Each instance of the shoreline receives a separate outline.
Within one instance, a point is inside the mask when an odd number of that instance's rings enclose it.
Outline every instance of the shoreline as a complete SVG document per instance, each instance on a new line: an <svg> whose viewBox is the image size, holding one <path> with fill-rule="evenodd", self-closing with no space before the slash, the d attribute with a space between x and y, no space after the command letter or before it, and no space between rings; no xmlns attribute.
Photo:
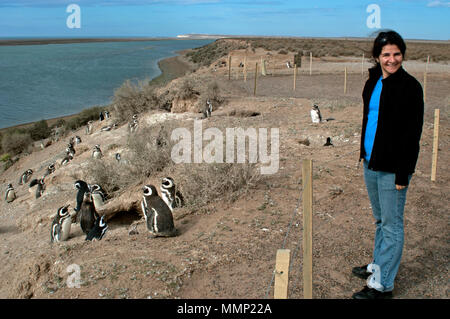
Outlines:
<svg viewBox="0 0 450 319"><path fill-rule="evenodd" d="M138 37L134 38L53 38L49 39L43 38L35 38L13 39L0 39L0 46L5 46L28 45L36 45L59 44L82 43L105 42L126 42L149 41L172 40L183 40L178 38L165 37L159 38L141 38Z"/></svg>
<svg viewBox="0 0 450 319"><path fill-rule="evenodd" d="M187 61L184 57L184 53L190 50L180 51L175 53L178 55L162 59L158 61L158 66L161 71L161 74L151 79L151 84L157 87L161 87L173 80L184 75L188 72L194 69L193 65ZM83 111L81 111L74 114L52 118L44 119L50 127L58 121L62 119L66 121L79 115ZM16 129L25 128L29 127L43 119L30 122L16 125L8 127L0 128L0 134L4 133L11 129ZM107 109L110 105L99 106ZM99 105L94 105L97 107ZM86 108L89 109L90 107Z"/></svg>

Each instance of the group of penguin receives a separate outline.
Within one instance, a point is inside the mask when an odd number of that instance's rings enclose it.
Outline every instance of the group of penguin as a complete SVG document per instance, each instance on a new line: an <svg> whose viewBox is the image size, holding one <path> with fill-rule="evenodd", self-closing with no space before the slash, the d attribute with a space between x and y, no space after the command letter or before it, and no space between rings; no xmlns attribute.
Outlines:
<svg viewBox="0 0 450 319"><path fill-rule="evenodd" d="M74 214L70 213L68 208L70 204L59 207L51 225L51 242L58 242L67 240L69 238L72 222L79 221L82 231L86 236L85 240L89 241L94 240L100 240L104 235L108 227L103 215L100 217L95 208L103 205L106 200L106 194L99 184L88 184L84 181L78 180L73 184L78 191L77 192L76 199L77 205L74 209Z"/></svg>
<svg viewBox="0 0 450 319"><path fill-rule="evenodd" d="M69 213L68 205L64 205L58 209L51 226L51 242L58 242L68 240L72 222L79 221L81 229L86 236L85 241L101 240L104 236L108 228L105 216L100 216L95 208L102 206L106 200L106 195L103 189L97 184L91 185L82 180L78 180L73 184L77 190L76 200L77 204L73 214ZM171 177L166 177L162 179L160 188L161 192L161 198L159 195L155 186L150 184L146 185L142 188L143 196L141 203L141 207L145 220L146 226L152 237L171 237L176 236L178 232L174 225L173 216L173 209L184 206L184 199L180 191L176 189L174 181Z"/></svg>

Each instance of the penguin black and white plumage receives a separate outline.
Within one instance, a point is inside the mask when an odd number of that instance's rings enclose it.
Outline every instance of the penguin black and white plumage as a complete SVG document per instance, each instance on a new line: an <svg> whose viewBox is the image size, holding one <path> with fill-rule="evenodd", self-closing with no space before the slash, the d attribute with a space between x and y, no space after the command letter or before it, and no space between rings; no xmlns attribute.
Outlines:
<svg viewBox="0 0 450 319"><path fill-rule="evenodd" d="M331 142L331 138L329 137L327 137L326 143L322 146L333 146L333 144Z"/></svg>
<svg viewBox="0 0 450 319"><path fill-rule="evenodd" d="M111 125L107 125L109 126L102 127L101 130L102 131L109 131L114 127Z"/></svg>
<svg viewBox="0 0 450 319"><path fill-rule="evenodd" d="M90 241L101 240L104 236L105 235L108 228L106 221L104 216L102 216L96 220L94 226L87 235L85 239L86 241Z"/></svg>
<svg viewBox="0 0 450 319"><path fill-rule="evenodd" d="M59 208L56 215L53 220L51 228L51 242L58 242L67 240L70 234L71 222L71 217L68 210L68 204Z"/></svg>
<svg viewBox="0 0 450 319"><path fill-rule="evenodd" d="M100 185L96 184L91 184L93 185L89 185L89 188L94 206L97 208L103 206L107 196L105 191L102 189Z"/></svg>
<svg viewBox="0 0 450 319"><path fill-rule="evenodd" d="M95 224L95 222L99 217L99 216L96 210L93 202L92 199L91 193L87 192L84 193L84 198L80 209L78 213L76 214L79 216L80 224L82 230L86 235L91 231Z"/></svg>
<svg viewBox="0 0 450 319"><path fill-rule="evenodd" d="M120 163L121 157L120 153L116 153L115 155L115 159L118 160L116 161Z"/></svg>
<svg viewBox="0 0 450 319"><path fill-rule="evenodd" d="M133 119L133 121L129 123L129 132L132 133L136 132L138 127L138 121L137 119Z"/></svg>
<svg viewBox="0 0 450 319"><path fill-rule="evenodd" d="M29 169L25 171L21 176L19 181L19 185L25 185L28 181L31 176L32 176L33 172L31 169Z"/></svg>
<svg viewBox="0 0 450 319"><path fill-rule="evenodd" d="M92 156L93 158L98 159L102 158L103 156L102 152L100 148L100 145L95 145L93 149Z"/></svg>
<svg viewBox="0 0 450 319"><path fill-rule="evenodd" d="M76 136L74 141L75 143L75 145L77 145L81 143L82 141L80 137L81 136Z"/></svg>
<svg viewBox="0 0 450 319"><path fill-rule="evenodd" d="M109 111L105 110L104 113L105 119L109 119L110 118L110 114Z"/></svg>
<svg viewBox="0 0 450 319"><path fill-rule="evenodd" d="M85 133L86 131L86 135L88 135L92 134L93 122L91 119L89 122L88 120L88 124L87 122Z"/></svg>
<svg viewBox="0 0 450 319"><path fill-rule="evenodd" d="M316 105L314 105L310 112L311 114L311 119L313 123L318 123L322 122L322 117L318 106Z"/></svg>
<svg viewBox="0 0 450 319"><path fill-rule="evenodd" d="M8 204L9 203L15 200L16 198L15 190L14 189L12 185L13 184L8 184L7 189L5 193L5 200Z"/></svg>
<svg viewBox="0 0 450 319"><path fill-rule="evenodd" d="M75 157L75 150L73 146L73 143L69 143L67 149L66 147L66 152L67 154L71 154L73 158L74 155Z"/></svg>
<svg viewBox="0 0 450 319"><path fill-rule="evenodd" d="M182 195L178 190L177 192L176 187L174 181L171 177L166 177L161 180L163 181L162 182L160 187L161 193L161 197L170 209L171 209L172 212L174 208L183 206L184 204L184 200Z"/></svg>
<svg viewBox="0 0 450 319"><path fill-rule="evenodd" d="M157 191L154 185L145 185L143 188L143 199L141 203L141 207L146 221L147 229L149 230L153 237L172 237L177 235L177 231L174 225L172 211L166 204L158 195Z"/></svg>
<svg viewBox="0 0 450 319"><path fill-rule="evenodd" d="M73 158L73 154L72 156L69 152L61 161L61 165L67 165Z"/></svg>
<svg viewBox="0 0 450 319"><path fill-rule="evenodd" d="M47 168L44 174L44 177L49 175L53 173L55 170L55 166L54 164L50 164ZM30 186L31 188L31 185Z"/></svg>
<svg viewBox="0 0 450 319"><path fill-rule="evenodd" d="M37 183L36 189L35 196L36 199L41 197L42 196L45 189L45 186L44 177L40 179L39 179Z"/></svg>
<svg viewBox="0 0 450 319"><path fill-rule="evenodd" d="M73 209L77 212L79 212L80 209L84 199L84 195L86 192L90 192L89 186L88 185L85 181L81 180L77 180L74 184L75 188L79 191L77 191L76 199L77 205L75 209Z"/></svg>
<svg viewBox="0 0 450 319"><path fill-rule="evenodd" d="M102 121L104 120L104 117L103 112L100 112L99 116L99 120Z"/></svg>

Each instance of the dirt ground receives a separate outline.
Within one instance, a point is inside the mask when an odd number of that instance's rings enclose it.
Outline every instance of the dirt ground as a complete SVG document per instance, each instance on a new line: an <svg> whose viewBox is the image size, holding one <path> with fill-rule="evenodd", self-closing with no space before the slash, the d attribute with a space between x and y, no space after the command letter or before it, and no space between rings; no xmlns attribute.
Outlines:
<svg viewBox="0 0 450 319"><path fill-rule="evenodd" d="M220 199L195 213L175 208L174 215L179 237L151 239L139 213L118 214L108 222L108 232L101 241L86 242L78 224L73 224L70 238L66 242L50 244L50 225L58 207L68 203L74 208L76 192L72 182L83 176L93 145L101 144L106 156L104 160L113 160L114 153L126 147L127 125L110 132L98 131L105 124L97 122L94 134L87 136L83 130L74 133L82 138L74 160L49 176L46 190L41 198L35 199L25 185L18 185L19 176L28 168L34 169L34 177L42 175L47 164L61 159L67 143L65 139L23 158L0 176L3 192L11 182L19 197L9 204L2 200L0 204L0 298L155 299L159 298L206 299L224 298L251 299L273 298L275 260L278 249L291 249L288 298L303 298L302 261L303 214L302 209L302 159L313 159L313 299L346 299L364 286L364 281L351 275L352 267L370 262L374 230L373 219L358 160L362 110L361 93L366 74L361 74L360 58L314 60L311 76L305 59L299 72L294 92L292 69L283 68L283 57L272 57L275 68L268 67L266 76L258 75L256 96L253 96L254 78L249 69L245 83L242 68L234 66L230 81L226 68L203 68L195 73L206 81L215 80L226 102L205 121L204 127L235 127L280 128L279 170L276 174L264 176L261 182L233 203ZM449 247L449 136L450 72L448 64L430 64L427 80L427 99L420 153L416 171L409 188L405 212L405 242L403 258L395 284L394 299L447 299L449 295L448 275ZM430 180L433 142L434 112L438 108L440 112L437 176L435 183ZM192 126L192 118L198 118L199 114L153 113L145 115L147 120L178 120L181 126ZM309 112L313 103L320 105L323 118L335 118L328 122L313 125ZM425 63L405 62L405 68L422 83ZM258 116L241 118L224 115L232 109L260 112ZM344 66L349 67L347 94L343 92ZM79 266L81 283L74 280L73 264ZM257 51L248 64L259 61L262 55ZM327 137L331 137L334 146L323 147ZM168 171L149 179L156 183ZM234 63L242 60L242 53L236 52ZM133 228L138 234L129 234Z"/></svg>

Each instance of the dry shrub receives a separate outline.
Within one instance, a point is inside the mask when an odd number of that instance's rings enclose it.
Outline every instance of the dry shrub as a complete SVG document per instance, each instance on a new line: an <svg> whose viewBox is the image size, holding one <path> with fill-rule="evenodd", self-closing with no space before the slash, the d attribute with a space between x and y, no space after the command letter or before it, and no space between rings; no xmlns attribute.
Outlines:
<svg viewBox="0 0 450 319"><path fill-rule="evenodd" d="M2 138L2 151L6 153L11 153L9 154L16 155L22 153L30 148L33 141L29 134L25 133L14 132L6 135Z"/></svg>
<svg viewBox="0 0 450 319"><path fill-rule="evenodd" d="M167 121L167 122L146 127L139 128L137 132L129 135L128 142L128 147L130 151L130 171L134 178L141 181L161 171L167 166L172 165L171 153L172 147L175 143L170 139L171 133L175 126L174 121Z"/></svg>
<svg viewBox="0 0 450 319"><path fill-rule="evenodd" d="M154 90L149 84L148 80L139 81L136 85L129 80L126 80L119 88L114 91L113 104L114 109L117 119L121 122L129 121L135 113L137 114L142 112L159 108L159 103L158 98L154 92Z"/></svg>
<svg viewBox="0 0 450 319"><path fill-rule="evenodd" d="M223 200L234 201L240 196L256 185L260 181L261 177L255 164L213 163L201 163L197 164L194 163L190 164L177 164L171 173L184 197L186 206L193 209L197 209L217 200Z"/></svg>
<svg viewBox="0 0 450 319"><path fill-rule="evenodd" d="M118 192L124 189L132 183L134 182L133 177L129 173L130 168L126 165L120 164L114 159L107 159L90 159L87 166L87 175L86 182L93 184L95 183L98 184L105 190L109 197L114 197L113 194Z"/></svg>

